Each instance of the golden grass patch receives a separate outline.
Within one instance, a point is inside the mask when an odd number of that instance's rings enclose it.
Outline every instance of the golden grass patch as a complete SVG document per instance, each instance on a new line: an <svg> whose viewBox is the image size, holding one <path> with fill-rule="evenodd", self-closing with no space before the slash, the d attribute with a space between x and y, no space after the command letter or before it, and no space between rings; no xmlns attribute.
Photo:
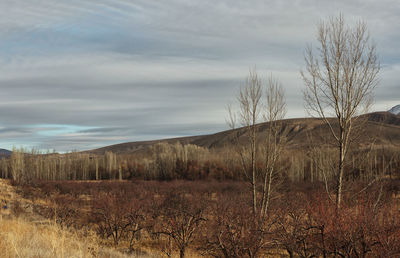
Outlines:
<svg viewBox="0 0 400 258"><path fill-rule="evenodd" d="M76 233L63 229L59 226L51 222L40 224L29 222L20 218L9 218L5 219L0 217L0 257L46 258L71 257L134 257L122 254L107 248L99 247L98 240L95 234L89 234L84 237Z"/></svg>

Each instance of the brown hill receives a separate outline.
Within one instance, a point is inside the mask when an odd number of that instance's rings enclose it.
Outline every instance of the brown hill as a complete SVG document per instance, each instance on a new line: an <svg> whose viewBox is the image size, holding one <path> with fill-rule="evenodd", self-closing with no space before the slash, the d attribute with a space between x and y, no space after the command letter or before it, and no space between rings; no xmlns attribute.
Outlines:
<svg viewBox="0 0 400 258"><path fill-rule="evenodd" d="M11 156L12 152L8 150L4 149L0 149L0 159L4 157L5 158L7 158Z"/></svg>
<svg viewBox="0 0 400 258"><path fill-rule="evenodd" d="M117 144L89 151L91 153L102 154L108 151L121 154L143 153L147 152L152 145L162 142L173 144L178 142L182 144L192 144L211 149L215 149L224 148L235 143L236 135L239 135L239 141L244 141L246 137L246 131L243 127L238 129L219 132L214 134L176 138L160 140L132 142ZM358 144L361 146L374 141L375 145L388 146L400 146L400 116L392 114L388 112L377 112L360 116L366 121L358 131L363 132L359 135ZM320 118L298 118L296 119L286 119L281 121L283 130L287 133L289 149L300 149L307 148L310 144L311 138L316 144L324 142L331 137L328 126ZM261 141L269 126L269 123L262 123L257 125L258 135ZM335 119L331 118L332 125L335 127Z"/></svg>

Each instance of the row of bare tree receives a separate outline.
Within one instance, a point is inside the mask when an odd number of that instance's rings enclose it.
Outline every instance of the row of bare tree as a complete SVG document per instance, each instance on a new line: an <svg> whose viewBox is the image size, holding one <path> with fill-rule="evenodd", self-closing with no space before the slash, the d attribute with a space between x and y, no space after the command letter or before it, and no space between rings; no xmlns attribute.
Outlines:
<svg viewBox="0 0 400 258"><path fill-rule="evenodd" d="M3 178L10 178L18 182L28 182L32 180L79 180L126 179L134 177L142 177L147 179L170 180L179 177L184 179L186 171L191 169L191 166L206 162L206 159L211 157L207 149L192 144L184 145L178 143L174 144L160 143L149 148L152 154L151 158L138 160L134 155L118 155L111 152L107 152L103 155L98 155L80 152L75 152L64 154L50 153L44 154L34 151L30 151L14 148L10 158L4 158L0 160L0 176Z"/></svg>
<svg viewBox="0 0 400 258"><path fill-rule="evenodd" d="M91 155L84 153L54 154L28 154L23 150L15 150L10 159L0 159L0 178L11 178L22 183L34 180L78 180L131 179L164 180L182 179L195 180L203 179L222 180L249 180L249 169L251 157L245 150L244 145L239 148L230 148L218 153L194 145L186 146L175 144L160 143L152 148L152 158L140 159L133 155L121 155L109 152L104 155ZM257 158L255 164L257 184L262 181L266 193L275 187L273 181L278 185L284 181L301 182L330 182L335 179L337 164L335 156L335 150L331 148L314 148L303 153L284 150L278 155L273 151L269 151L262 145L257 150ZM377 147L372 149L351 151L347 160L344 175L345 180L351 180L362 179L366 181L371 181L378 178L399 176L400 158L400 150L394 147ZM190 149L189 155L182 156L175 150ZM274 152L275 156L268 159Z"/></svg>
<svg viewBox="0 0 400 258"><path fill-rule="evenodd" d="M111 179L122 178L122 167L123 163L118 162L116 154L108 152L104 155L92 155L85 153L74 152L62 155L55 153L42 154L33 150L28 152L27 150L14 148L10 158L6 159L4 158L0 160L0 174L2 178L10 178L18 182L25 183L34 180L68 180Z"/></svg>

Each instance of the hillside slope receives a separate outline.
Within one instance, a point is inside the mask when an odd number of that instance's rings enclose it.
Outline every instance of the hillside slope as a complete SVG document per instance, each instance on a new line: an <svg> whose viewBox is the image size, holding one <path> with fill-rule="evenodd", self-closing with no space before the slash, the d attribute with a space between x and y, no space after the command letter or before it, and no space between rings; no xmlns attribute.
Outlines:
<svg viewBox="0 0 400 258"><path fill-rule="evenodd" d="M388 112L389 112L396 115L400 115L400 104L398 105L397 105L391 108Z"/></svg>
<svg viewBox="0 0 400 258"><path fill-rule="evenodd" d="M219 132L214 134L176 138L160 140L123 143L109 146L89 151L91 153L102 154L108 151L123 154L142 153L149 149L152 145L162 142L173 144L178 142L182 144L192 144L211 149L215 149L224 148L235 143L236 135L239 135L239 140L244 141L246 137L246 133L244 128L238 128L238 129ZM363 132L360 136L359 141L360 145L363 145L374 140L376 145L387 145L400 146L400 116L387 112L376 112L361 116L368 121L364 125ZM301 149L309 146L310 136L317 143L321 143L330 137L329 127L320 118L299 118L295 119L281 120L283 129L288 133L288 149ZM259 140L261 141L266 133L270 123L262 123L257 125ZM336 123L335 119L330 119L334 128Z"/></svg>
<svg viewBox="0 0 400 258"><path fill-rule="evenodd" d="M12 152L8 150L4 149L0 149L0 158L5 157L7 157L11 156Z"/></svg>

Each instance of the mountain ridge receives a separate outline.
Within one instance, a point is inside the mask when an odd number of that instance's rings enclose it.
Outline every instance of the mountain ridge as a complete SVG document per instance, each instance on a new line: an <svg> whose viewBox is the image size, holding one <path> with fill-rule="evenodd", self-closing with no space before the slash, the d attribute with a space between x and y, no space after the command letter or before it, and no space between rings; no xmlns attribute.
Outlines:
<svg viewBox="0 0 400 258"><path fill-rule="evenodd" d="M177 143L186 144L191 144L210 149L219 149L234 144L235 138L235 133L240 133L240 141L244 141L244 137L246 128L240 128L218 132L212 134L192 136L164 139L145 141L128 142L107 146L92 150L84 151L95 154L103 154L107 151L111 151L115 153L124 154L143 153L148 151L151 146L158 143L166 143L173 144ZM377 139L375 144L400 146L400 116L387 112L375 112L360 116L367 119L367 125L365 129L365 134L361 136L362 142L366 142L372 138ZM309 135L320 135L321 138L329 137L329 131L328 127L321 118L290 118L281 120L283 128L288 132L288 149L301 149L309 147ZM266 123L257 124L257 128L260 139L261 139L269 125L267 121ZM329 118L334 126L336 122L334 118Z"/></svg>
<svg viewBox="0 0 400 258"><path fill-rule="evenodd" d="M1 149L0 147L0 158L4 157L8 157L11 156L12 153L13 152L6 149Z"/></svg>
<svg viewBox="0 0 400 258"><path fill-rule="evenodd" d="M389 112L396 115L400 115L400 104L398 105L397 105L391 108L388 112Z"/></svg>

